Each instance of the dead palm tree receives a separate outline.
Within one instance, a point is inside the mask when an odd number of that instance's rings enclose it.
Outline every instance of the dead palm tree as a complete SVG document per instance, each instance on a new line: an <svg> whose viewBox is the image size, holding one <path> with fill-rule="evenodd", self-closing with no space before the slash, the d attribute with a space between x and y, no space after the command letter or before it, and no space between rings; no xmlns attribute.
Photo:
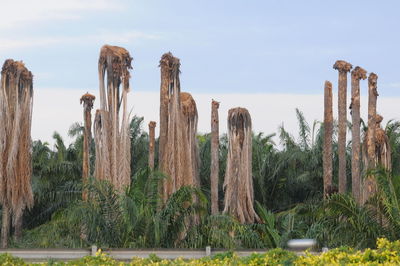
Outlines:
<svg viewBox="0 0 400 266"><path fill-rule="evenodd" d="M376 161L376 145L375 141L376 131L376 110L377 96L379 95L377 91L377 82L378 76L374 73L370 73L368 80L368 128L366 138L366 154L365 167L367 170L375 168L377 166ZM376 183L374 177L369 175L364 181L362 191L363 189L363 194L362 203L365 203L376 191Z"/></svg>
<svg viewBox="0 0 400 266"><path fill-rule="evenodd" d="M95 177L99 179L104 179L109 181L119 190L130 184L130 154L129 123L129 115L127 109L127 95L130 89L129 84L131 64L132 59L129 53L126 49L115 46L105 45L101 48L98 66L99 70L100 96L100 109L96 113L94 127L96 150ZM120 109L122 106L122 118L120 123ZM107 78L107 88L105 85L105 75ZM122 85L122 91L119 90Z"/></svg>
<svg viewBox="0 0 400 266"><path fill-rule="evenodd" d="M183 186L199 186L198 169L198 153L196 136L197 130L197 110L195 102L190 94L186 93L181 93L179 76L180 72L180 62L178 58L173 57L171 53L164 54L160 62L161 68L161 75L162 79L161 84L160 123L160 154L159 163L161 171L169 177L163 180L162 192L164 204L170 195ZM167 102L166 113L163 113L165 106Z"/></svg>
<svg viewBox="0 0 400 266"><path fill-rule="evenodd" d="M181 103L182 117L182 123L183 129L186 133L187 139L182 141L188 141L187 146L190 154L189 159L190 160L189 164L192 172L191 176L194 181L189 181L189 184L193 184L196 186L200 186L199 173L199 156L197 138L197 133L198 115L196 103L191 94L186 92L181 92L180 99Z"/></svg>
<svg viewBox="0 0 400 266"><path fill-rule="evenodd" d="M346 140L347 118L347 72L351 71L352 65L345 61L341 60L337 60L334 65L333 68L339 71L338 92L338 121L339 125L338 144L339 170L339 193L345 193L347 185L346 184Z"/></svg>
<svg viewBox="0 0 400 266"><path fill-rule="evenodd" d="M91 128L92 123L91 120L91 111L93 107L93 103L95 99L95 96L87 93L80 98L80 103L83 104L84 129L83 150L83 155L82 174L83 184L86 184L90 174L90 155L89 153L90 149L90 145L92 137ZM82 195L83 200L87 200L87 194L83 190Z"/></svg>
<svg viewBox="0 0 400 266"><path fill-rule="evenodd" d="M169 52L164 54L161 58L160 63L161 74L160 97L160 115L159 138L159 165L162 169L163 156L165 148L167 142L168 122L168 113L169 93L170 85L171 81L170 80L171 76L172 64L174 60L173 54Z"/></svg>
<svg viewBox="0 0 400 266"><path fill-rule="evenodd" d="M324 176L323 180L324 188L324 198L328 195L332 185L332 162L333 158L332 151L332 146L333 124L332 97L332 85L330 81L325 81L324 94L324 139L323 162L323 170Z"/></svg>
<svg viewBox="0 0 400 266"><path fill-rule="evenodd" d="M351 83L352 93L350 109L351 109L352 121L352 193L357 203L361 203L361 190L360 167L360 110L360 80L366 80L366 71L357 65L351 73Z"/></svg>
<svg viewBox="0 0 400 266"><path fill-rule="evenodd" d="M224 184L225 194L225 205L223 213L227 213L237 218L242 223L252 223L259 220L253 206L254 196L252 174L252 126L250 114L247 109L238 107L229 110L228 115L228 134L229 138L227 163L226 168Z"/></svg>
<svg viewBox="0 0 400 266"><path fill-rule="evenodd" d="M31 153L31 127L33 100L33 95L32 74L21 61L16 61L9 59L4 62L1 75L0 108L0 134L1 138L0 143L0 152L1 156L0 171L0 200L3 209L2 218L1 247L6 248L8 244L8 237L11 217L13 217L16 237L20 236L22 228L22 216L23 212L26 207L30 208L33 204L33 197L31 187L31 176L32 172Z"/></svg>
<svg viewBox="0 0 400 266"><path fill-rule="evenodd" d="M213 100L211 105L212 109L211 114L211 167L210 171L211 171L210 175L211 185L211 214L215 215L219 213L218 200L218 189L219 167L219 118L218 114L219 102Z"/></svg>
<svg viewBox="0 0 400 266"><path fill-rule="evenodd" d="M150 169L153 170L154 170L154 165L155 139L155 132L156 122L154 121L150 121L148 127L149 125L149 149L148 164Z"/></svg>

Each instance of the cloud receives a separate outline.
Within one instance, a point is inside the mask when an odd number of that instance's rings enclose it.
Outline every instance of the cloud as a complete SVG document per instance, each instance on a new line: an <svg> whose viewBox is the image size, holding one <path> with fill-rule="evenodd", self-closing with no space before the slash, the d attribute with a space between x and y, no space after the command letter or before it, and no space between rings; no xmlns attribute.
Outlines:
<svg viewBox="0 0 400 266"><path fill-rule="evenodd" d="M120 9L122 7L119 1L95 0L71 0L65 1L43 0L6 0L1 2L1 8L2 12L0 18L0 29L10 29L27 25L32 26L32 23L42 22L52 20L65 20L78 19L84 15L84 12L93 11L116 10Z"/></svg>
<svg viewBox="0 0 400 266"><path fill-rule="evenodd" d="M161 38L161 35L155 34L150 34L138 31L112 32L105 31L95 34L86 35L80 36L63 36L41 37L23 37L15 39L0 38L0 51L20 49L23 48L39 47L48 46L59 44L75 45L112 43L117 44L125 44L141 40L156 40Z"/></svg>

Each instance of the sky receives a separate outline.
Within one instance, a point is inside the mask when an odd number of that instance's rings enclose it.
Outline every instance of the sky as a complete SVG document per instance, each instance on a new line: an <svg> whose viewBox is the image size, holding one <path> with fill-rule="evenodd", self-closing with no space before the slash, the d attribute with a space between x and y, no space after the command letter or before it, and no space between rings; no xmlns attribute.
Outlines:
<svg viewBox="0 0 400 266"><path fill-rule="evenodd" d="M79 96L88 91L94 94L98 92L97 62L100 49L103 44L119 45L126 48L133 58L133 66L129 102L134 114L144 116L146 125L151 120L158 121L160 76L158 63L162 54L169 51L181 59L181 89L193 94L199 108L199 132L208 132L210 127L210 110L212 97L221 102L220 114L222 131L226 130L226 117L228 108L239 106L248 108L252 116L254 129L269 134L275 131L282 123L295 135L296 131L295 107L301 109L309 122L323 119L323 85L325 80L331 80L336 94L338 74L332 67L336 60L342 59L378 74L378 111L387 119L400 118L397 110L400 103L400 36L399 1L340 0L330 1L286 1L258 0L240 1L148 0L144 1L130 0L0 0L0 63L9 58L23 60L34 75L34 87L35 91L32 138L50 141L53 132L57 129L67 140L66 131L73 122L82 120L82 108L79 104ZM363 81L361 85L362 93L362 110L366 110L367 81Z"/></svg>

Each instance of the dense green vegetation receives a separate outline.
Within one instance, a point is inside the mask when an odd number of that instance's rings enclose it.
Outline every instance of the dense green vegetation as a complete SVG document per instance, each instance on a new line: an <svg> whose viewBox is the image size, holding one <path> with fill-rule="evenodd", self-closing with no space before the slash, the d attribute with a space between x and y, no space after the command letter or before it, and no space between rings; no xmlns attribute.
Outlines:
<svg viewBox="0 0 400 266"><path fill-rule="evenodd" d="M209 197L210 193L210 134L200 134L198 138L201 165L200 169L201 189L183 187L172 196L165 206L161 207L158 189L158 182L165 177L160 172L152 172L147 168L148 146L148 135L142 130L143 118L133 117L130 125L132 160L132 184L123 194L116 193L109 183L91 180L87 186L91 200L85 202L81 201L82 189L81 175L82 159L82 125L73 124L68 134L75 139L67 148L59 134L54 133L54 149L39 140L33 142L33 171L32 184L35 201L34 207L24 214L24 233L21 241L11 243L15 247L86 247L92 244L102 247L165 247L198 248L209 245L215 248L269 248L284 247L290 238L316 238L319 246L337 247L345 245L357 248L376 247L376 239L381 236L393 241L400 237L400 167L400 122L389 121L386 128L392 148L393 168L392 174L380 169L373 171L379 186L379 193L363 207L358 206L351 196L334 194L326 200L322 201L322 146L323 132L321 123L315 122L310 126L300 111L296 110L299 127L299 136L292 136L282 125L276 134L266 135L259 133L253 135L253 173L256 210L264 224L242 225L228 215L210 215ZM220 147L220 211L223 206L223 182L227 149L227 136L221 136ZM337 144L334 136L334 177L337 177ZM348 145L348 181L351 179L350 163L351 145ZM197 217L200 222L196 226L189 222L192 217Z"/></svg>

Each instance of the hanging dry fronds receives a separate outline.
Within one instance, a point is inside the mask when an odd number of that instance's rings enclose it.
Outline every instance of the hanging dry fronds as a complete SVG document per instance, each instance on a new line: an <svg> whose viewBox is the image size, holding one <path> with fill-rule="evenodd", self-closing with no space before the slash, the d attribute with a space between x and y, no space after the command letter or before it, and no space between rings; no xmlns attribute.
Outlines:
<svg viewBox="0 0 400 266"><path fill-rule="evenodd" d="M253 204L254 198L252 174L252 125L250 115L246 108L237 108L229 109L228 118L228 130L229 144L224 186L225 194L225 202L224 213L230 214L238 219L242 223L252 223L260 220L254 210Z"/></svg>
<svg viewBox="0 0 400 266"><path fill-rule="evenodd" d="M93 103L95 99L94 95L87 93L80 98L80 103L83 104L84 131L83 148L83 157L82 172L83 184L86 184L90 174L90 144L92 140L91 125L92 125L91 118L91 111L93 107ZM83 190L82 195L83 200L87 199L86 191Z"/></svg>
<svg viewBox="0 0 400 266"><path fill-rule="evenodd" d="M181 92L180 99L183 118L183 130L186 131L189 153L190 153L189 162L191 169L192 174L191 177L193 180L185 183L193 184L195 186L200 186L199 173L198 174L199 164L199 158L198 149L197 136L198 115L196 103L191 94L185 92Z"/></svg>
<svg viewBox="0 0 400 266"><path fill-rule="evenodd" d="M99 60L100 105L100 109L96 114L94 126L96 149L96 159L95 174L96 178L108 180L119 190L130 184L130 149L129 126L129 115L127 109L127 94L130 90L129 83L131 64L132 59L129 53L126 49L115 46L105 45L101 48ZM122 117L120 122L120 109L122 105ZM105 78L107 78L106 82L107 86L105 86ZM119 90L122 84L122 91Z"/></svg>
<svg viewBox="0 0 400 266"><path fill-rule="evenodd" d="M377 114L375 120L376 124L375 135L375 153L376 161L377 165L380 165L386 169L386 170L391 171L392 166L391 157L391 149L388 136L387 137L386 131L382 129L381 124L383 118L381 115Z"/></svg>
<svg viewBox="0 0 400 266"><path fill-rule="evenodd" d="M197 110L195 102L190 94L186 93L181 93L179 76L180 72L180 62L178 58L173 57L171 53L163 54L160 62L161 70L160 113L160 154L159 163L161 171L169 177L163 181L162 195L165 203L169 196L183 186L199 186L198 169L198 152L196 136L197 130Z"/></svg>
<svg viewBox="0 0 400 266"><path fill-rule="evenodd" d="M33 98L33 78L32 74L21 61L16 61L9 59L4 62L1 74L0 108L0 154L1 158L0 169L0 200L3 210L2 246L7 247L8 230L10 213L13 213L14 221L15 222L22 218L23 211L26 207L30 208L33 204L33 197L31 187L31 176L32 172L31 159L31 129Z"/></svg>

